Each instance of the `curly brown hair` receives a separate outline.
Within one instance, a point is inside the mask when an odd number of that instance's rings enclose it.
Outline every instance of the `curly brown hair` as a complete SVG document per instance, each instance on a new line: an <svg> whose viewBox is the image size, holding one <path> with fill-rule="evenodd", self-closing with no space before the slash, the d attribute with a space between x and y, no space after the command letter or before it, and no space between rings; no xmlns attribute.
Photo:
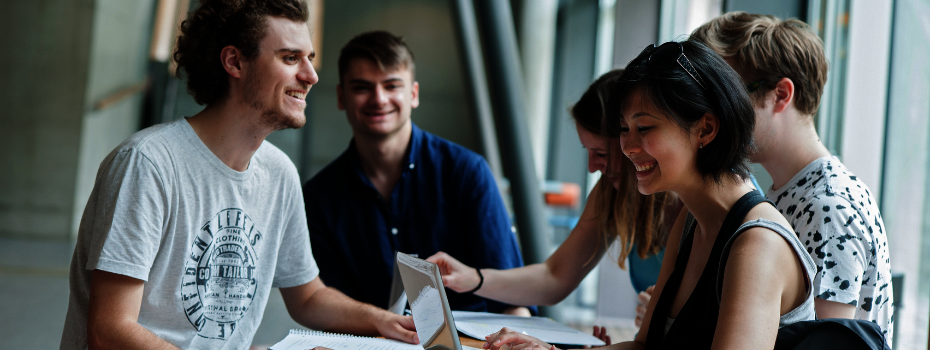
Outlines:
<svg viewBox="0 0 930 350"><path fill-rule="evenodd" d="M199 5L181 24L181 31L173 57L179 68L176 73L179 80L186 74L188 91L199 105L207 105L225 98L229 92L228 75L221 62L220 54L224 47L231 45L239 49L246 60L251 60L258 55L260 42L265 36L267 16L281 17L297 22L307 22L309 15L307 4L304 0L200 0Z"/></svg>

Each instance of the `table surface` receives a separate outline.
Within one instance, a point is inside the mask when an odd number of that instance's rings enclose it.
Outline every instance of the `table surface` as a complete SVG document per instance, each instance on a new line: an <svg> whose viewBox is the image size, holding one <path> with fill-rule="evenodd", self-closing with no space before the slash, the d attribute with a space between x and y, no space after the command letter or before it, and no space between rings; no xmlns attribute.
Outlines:
<svg viewBox="0 0 930 350"><path fill-rule="evenodd" d="M459 337L461 345L465 346L469 346L481 349L485 341L483 340L479 340L466 336L461 336Z"/></svg>

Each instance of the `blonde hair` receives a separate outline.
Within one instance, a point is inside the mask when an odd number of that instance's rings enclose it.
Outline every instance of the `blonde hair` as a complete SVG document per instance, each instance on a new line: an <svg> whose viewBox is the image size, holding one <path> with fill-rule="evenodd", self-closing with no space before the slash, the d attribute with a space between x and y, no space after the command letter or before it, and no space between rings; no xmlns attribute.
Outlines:
<svg viewBox="0 0 930 350"><path fill-rule="evenodd" d="M794 18L782 20L770 15L751 14L744 12L729 12L714 19L696 29L691 35L691 39L703 43L729 61L740 74L746 83L760 83L766 89L760 89L749 94L755 102L759 103L767 91L772 89L781 78L788 77L794 84L796 93L795 106L801 112L808 115L815 115L827 78L828 65L824 53L822 41L807 23Z"/></svg>

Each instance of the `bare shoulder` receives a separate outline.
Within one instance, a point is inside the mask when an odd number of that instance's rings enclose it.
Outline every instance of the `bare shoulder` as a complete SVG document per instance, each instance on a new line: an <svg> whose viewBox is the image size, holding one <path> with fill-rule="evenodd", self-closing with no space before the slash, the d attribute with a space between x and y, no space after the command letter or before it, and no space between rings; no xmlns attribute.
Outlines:
<svg viewBox="0 0 930 350"><path fill-rule="evenodd" d="M746 230L734 239L730 251L730 259L743 259L760 260L773 259L786 262L794 260L794 253L791 247L791 243L770 228L755 226ZM767 220L783 227L789 232L793 233L794 231L791 225L775 208L768 204L763 203L753 208L745 217L744 222L753 221L759 219Z"/></svg>

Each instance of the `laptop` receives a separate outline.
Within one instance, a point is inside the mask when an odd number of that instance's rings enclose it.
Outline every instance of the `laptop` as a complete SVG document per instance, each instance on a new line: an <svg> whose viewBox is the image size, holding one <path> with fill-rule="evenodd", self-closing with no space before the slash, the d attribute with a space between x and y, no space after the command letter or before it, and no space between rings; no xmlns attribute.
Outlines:
<svg viewBox="0 0 930 350"><path fill-rule="evenodd" d="M443 284L438 266L433 263L402 253L398 252L396 258L396 268L400 275L414 321L420 344L425 350L483 350L477 348L461 345Z"/></svg>

